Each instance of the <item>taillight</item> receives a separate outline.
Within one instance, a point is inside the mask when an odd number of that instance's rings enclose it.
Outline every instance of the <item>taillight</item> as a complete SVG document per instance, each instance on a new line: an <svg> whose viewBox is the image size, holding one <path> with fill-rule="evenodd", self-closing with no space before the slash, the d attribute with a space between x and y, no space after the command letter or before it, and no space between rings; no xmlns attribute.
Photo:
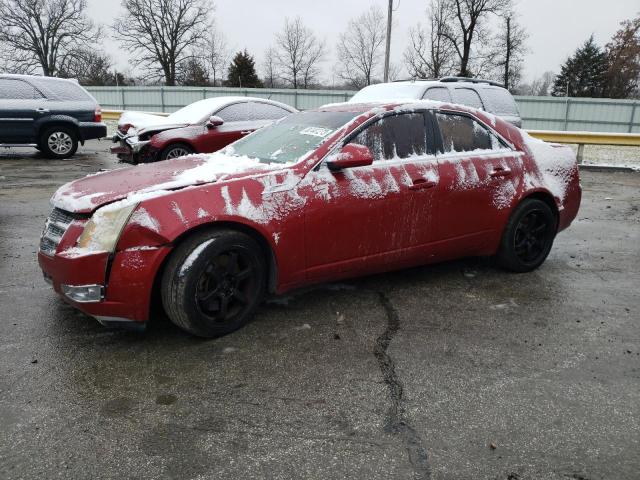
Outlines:
<svg viewBox="0 0 640 480"><path fill-rule="evenodd" d="M102 120L102 111L100 106L97 106L94 113L94 122L101 122Z"/></svg>

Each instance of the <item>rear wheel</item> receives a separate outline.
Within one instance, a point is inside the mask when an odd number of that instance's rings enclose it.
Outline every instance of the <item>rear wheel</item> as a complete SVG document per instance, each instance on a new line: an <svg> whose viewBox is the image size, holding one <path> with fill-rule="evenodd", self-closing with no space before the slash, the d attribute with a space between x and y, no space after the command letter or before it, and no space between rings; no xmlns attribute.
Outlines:
<svg viewBox="0 0 640 480"><path fill-rule="evenodd" d="M159 159L163 160L172 159L195 153L193 149L187 145L183 144L172 144L167 147L163 150Z"/></svg>
<svg viewBox="0 0 640 480"><path fill-rule="evenodd" d="M197 234L183 242L171 256L163 274L161 290L163 305L168 316L179 327L197 336L204 337L217 337L233 332L246 324L263 297L265 289L266 268L264 259L259 245L248 235L232 230L221 230L208 231Z"/></svg>
<svg viewBox="0 0 640 480"><path fill-rule="evenodd" d="M504 231L497 259L504 268L517 272L527 272L538 268L546 259L552 247L555 238L557 227L557 219L555 214L545 202L537 199L526 199L516 207L510 218Z"/></svg>
<svg viewBox="0 0 640 480"><path fill-rule="evenodd" d="M78 147L78 138L76 132L71 128L63 126L58 126L45 129L39 138L38 145L44 155L49 158L60 159L65 159L74 155Z"/></svg>

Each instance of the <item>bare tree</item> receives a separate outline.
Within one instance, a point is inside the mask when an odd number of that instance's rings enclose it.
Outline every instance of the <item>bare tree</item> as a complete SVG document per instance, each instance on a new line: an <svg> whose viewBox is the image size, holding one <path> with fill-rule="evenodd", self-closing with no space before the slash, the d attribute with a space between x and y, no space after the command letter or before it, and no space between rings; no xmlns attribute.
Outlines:
<svg viewBox="0 0 640 480"><path fill-rule="evenodd" d="M549 96L556 76L554 72L550 71L546 71L542 76L535 79L529 84L522 84L517 89L517 93L522 95L539 96Z"/></svg>
<svg viewBox="0 0 640 480"><path fill-rule="evenodd" d="M279 76L277 66L277 53L274 47L269 47L265 52L263 64L264 79L264 83L265 87L269 88L273 88L277 87L278 83L278 78Z"/></svg>
<svg viewBox="0 0 640 480"><path fill-rule="evenodd" d="M45 76L57 76L63 57L89 46L100 33L85 13L87 0L0 0L0 41L6 50L11 50L15 65L19 70L32 71L40 69Z"/></svg>
<svg viewBox="0 0 640 480"><path fill-rule="evenodd" d="M340 35L337 46L337 51L339 64L338 75L351 86L358 89L371 84L382 56L385 39L385 17L381 9L377 6L373 6L358 17L350 20L346 31Z"/></svg>
<svg viewBox="0 0 640 480"><path fill-rule="evenodd" d="M206 0L122 0L123 14L116 19L112 27L116 37L124 47L141 59L140 64L151 72L160 76L169 87L175 85L180 64L197 56L195 52L202 51L204 41L211 26L212 4Z"/></svg>
<svg viewBox="0 0 640 480"><path fill-rule="evenodd" d="M495 65L499 72L499 76L506 89L509 89L517 86L521 79L523 58L527 51L526 42L528 35L523 26L518 22L516 14L512 11L507 11L502 16L502 26L499 31L494 40L494 47L496 50L495 60Z"/></svg>
<svg viewBox="0 0 640 480"><path fill-rule="evenodd" d="M317 77L319 73L319 64L325 54L325 43L317 38L313 32L303 24L300 17L296 17L293 21L286 17L283 31L276 35L276 52L277 64L283 80L294 88L307 88Z"/></svg>
<svg viewBox="0 0 640 480"><path fill-rule="evenodd" d="M71 54L64 57L57 75L64 78L72 78L76 79L83 85L95 86L110 85L114 85L116 80L111 59L109 56L102 52L91 49L78 49Z"/></svg>
<svg viewBox="0 0 640 480"><path fill-rule="evenodd" d="M205 56L206 62L210 72L210 76L214 87L222 83L222 78L230 60L230 51L223 33L219 29L214 27L213 31L207 40L206 45Z"/></svg>
<svg viewBox="0 0 640 480"><path fill-rule="evenodd" d="M428 10L428 32L419 24L410 30L410 44L404 52L405 65L411 76L415 78L439 78L453 73L454 61L456 54L451 42L447 38L445 34L449 29L449 17L448 0L432 0Z"/></svg>
<svg viewBox="0 0 640 480"><path fill-rule="evenodd" d="M471 68L473 48L486 40L484 25L485 18L492 14L496 15L511 9L512 0L447 0L448 15L452 22L452 28L446 30L443 34L453 45L459 59L459 75L467 77L472 76Z"/></svg>

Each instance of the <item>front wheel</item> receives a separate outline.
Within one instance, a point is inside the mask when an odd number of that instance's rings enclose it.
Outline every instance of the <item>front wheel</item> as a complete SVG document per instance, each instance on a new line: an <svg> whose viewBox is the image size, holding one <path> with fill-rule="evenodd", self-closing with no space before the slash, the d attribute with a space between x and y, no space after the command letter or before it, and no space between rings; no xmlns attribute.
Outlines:
<svg viewBox="0 0 640 480"><path fill-rule="evenodd" d="M166 160L170 159L177 158L195 153L192 148L184 144L174 144L170 145L163 150L160 156L160 160Z"/></svg>
<svg viewBox="0 0 640 480"><path fill-rule="evenodd" d="M557 229L557 218L551 208L543 201L536 199L525 199L516 207L509 220L504 231L497 257L498 261L504 268L517 272L529 272L539 267L546 259L553 245Z"/></svg>
<svg viewBox="0 0 640 480"><path fill-rule="evenodd" d="M180 245L172 255L165 269L162 280L162 300L165 311L173 323L192 334L202 337L217 337L233 332L246 324L263 297L265 289L266 270L264 257L257 242L247 235L238 231L221 229L203 232L193 236Z"/></svg>

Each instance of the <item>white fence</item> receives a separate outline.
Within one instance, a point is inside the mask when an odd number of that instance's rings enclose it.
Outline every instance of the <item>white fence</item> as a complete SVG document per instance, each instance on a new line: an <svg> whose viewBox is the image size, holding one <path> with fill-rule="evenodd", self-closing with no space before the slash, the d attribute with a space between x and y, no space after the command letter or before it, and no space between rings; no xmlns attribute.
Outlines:
<svg viewBox="0 0 640 480"><path fill-rule="evenodd" d="M206 98L221 96L252 96L270 99L288 104L302 110L315 108L328 103L345 102L356 92L340 90L253 89L197 87L87 87L105 109L124 109L165 112L172 112L192 102ZM580 131L640 133L640 101L550 97L516 97L525 128L530 129L562 131Z"/></svg>

